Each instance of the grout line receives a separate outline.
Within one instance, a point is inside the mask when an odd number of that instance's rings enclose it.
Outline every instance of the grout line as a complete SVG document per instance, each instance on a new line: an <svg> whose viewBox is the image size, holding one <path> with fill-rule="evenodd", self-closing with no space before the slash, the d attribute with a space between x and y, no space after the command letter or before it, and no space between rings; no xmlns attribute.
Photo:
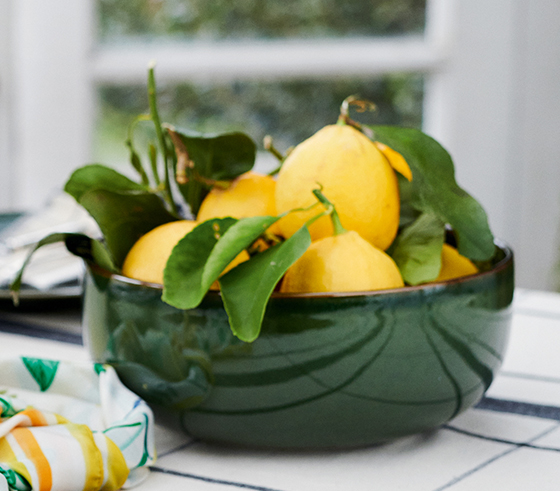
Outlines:
<svg viewBox="0 0 560 491"><path fill-rule="evenodd" d="M516 451L522 448L525 448L531 445L531 442L535 441L550 433L558 428L560 424L556 424L532 438L527 442L522 444L512 443L515 446L500 453L480 464L453 479L447 483L432 491L441 491L448 489L496 461L507 455ZM450 427L444 427L445 428L459 432L463 432L461 430ZM502 442L507 444L507 441Z"/></svg>
<svg viewBox="0 0 560 491"><path fill-rule="evenodd" d="M192 440L184 443L161 454L158 454L158 460L164 457L185 449L199 442L200 441L192 439L194 440Z"/></svg>
<svg viewBox="0 0 560 491"><path fill-rule="evenodd" d="M449 430L461 434L488 441L510 445L521 448L527 448L546 451L556 452L560 452L560 447L536 445L530 443L511 440L493 437L479 433L477 433L466 430L450 425L443 425L441 429ZM539 435L539 436L531 440L532 441L545 435ZM556 428L560 425L555 425L552 429ZM551 432L551 428L545 432L547 432Z"/></svg>
<svg viewBox="0 0 560 491"><path fill-rule="evenodd" d="M149 466L150 471L155 472L198 480L206 482L225 485L243 489L248 489L258 491L279 491L281 490L266 487L258 486L242 483L212 478L189 473L181 472L163 468L155 466Z"/></svg>

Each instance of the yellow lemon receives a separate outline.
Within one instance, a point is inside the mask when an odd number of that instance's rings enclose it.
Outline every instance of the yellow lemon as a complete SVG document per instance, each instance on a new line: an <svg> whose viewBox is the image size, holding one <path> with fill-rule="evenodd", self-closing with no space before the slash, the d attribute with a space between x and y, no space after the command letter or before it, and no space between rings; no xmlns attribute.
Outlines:
<svg viewBox="0 0 560 491"><path fill-rule="evenodd" d="M141 237L131 248L124 261L122 269L122 275L139 280L157 284L163 284L163 273L168 259L175 245L188 233L197 226L198 222L190 220L181 220L164 224L155 228ZM224 273L243 261L249 259L247 251L243 251L227 267ZM216 282L211 288L217 290L218 286Z"/></svg>
<svg viewBox="0 0 560 491"><path fill-rule="evenodd" d="M390 256L364 239L355 230L337 235L323 238L313 242L304 254L287 270L279 290L286 293L319 292L340 292L367 291L396 288L404 286L401 275L396 265Z"/></svg>
<svg viewBox="0 0 560 491"><path fill-rule="evenodd" d="M122 269L122 274L128 277L152 283L163 284L163 271L174 246L189 232L198 224L196 221L186 220L181 220L164 224L155 228L141 237L133 246L128 253L124 261Z"/></svg>
<svg viewBox="0 0 560 491"><path fill-rule="evenodd" d="M228 216L239 219L253 216L276 215L275 195L276 181L270 176L264 175L249 171L235 179L228 188L224 189L213 187L201 204L197 217L197 221L202 222L212 218L222 218ZM271 231L278 232L273 226Z"/></svg>
<svg viewBox="0 0 560 491"><path fill-rule="evenodd" d="M354 230L376 247L384 250L391 244L397 233L400 207L397 177L387 159L371 140L358 130L348 125L330 125L323 128L295 148L286 159L278 175L276 190L276 208L279 213L312 205L316 201L311 191L321 185L324 195L335 205L344 229ZM291 213L278 222L283 235L289 238L309 219L317 214L318 208L310 211ZM309 228L313 240L333 235L332 221L326 216L313 223Z"/></svg>
<svg viewBox="0 0 560 491"><path fill-rule="evenodd" d="M435 281L443 281L478 273L478 269L468 258L462 255L453 247L444 243L442 251L442 266L439 274Z"/></svg>

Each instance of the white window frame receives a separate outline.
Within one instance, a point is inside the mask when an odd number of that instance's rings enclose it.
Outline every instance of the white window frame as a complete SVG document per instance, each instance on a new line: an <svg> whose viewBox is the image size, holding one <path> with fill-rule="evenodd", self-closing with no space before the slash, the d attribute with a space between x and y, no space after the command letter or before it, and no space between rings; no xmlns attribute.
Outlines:
<svg viewBox="0 0 560 491"><path fill-rule="evenodd" d="M513 245L518 259L517 278L521 287L550 288L552 281L551 269L556 257L557 232L560 221L560 168L555 161L560 149L556 133L560 123L560 90L557 83L560 66L560 1L551 0L428 0L427 28L424 38L245 42L204 45L156 45L101 48L93 45L93 0L0 0L0 68L0 96L0 210L38 208L57 191L75 168L89 161L95 108L95 84L145 82L148 61L157 60L159 81L214 80L265 78L329 77L341 74L376 75L394 71L418 71L426 73L423 129L448 147L456 162L458 182L480 200L487 210L495 234ZM542 56L543 47L550 51L550 56Z"/></svg>

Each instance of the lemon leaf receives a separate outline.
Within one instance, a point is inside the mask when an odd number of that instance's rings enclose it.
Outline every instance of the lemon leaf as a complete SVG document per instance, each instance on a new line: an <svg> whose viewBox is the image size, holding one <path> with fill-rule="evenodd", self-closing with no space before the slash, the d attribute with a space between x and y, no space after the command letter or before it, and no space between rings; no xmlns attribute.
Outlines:
<svg viewBox="0 0 560 491"><path fill-rule="evenodd" d="M27 255L20 269L16 274L10 285L10 290L17 305L17 297L22 284L24 272L35 252L41 247L59 242L64 242L68 251L77 256L82 257L85 261L93 262L110 271L116 272L117 269L109 252L103 243L82 234L72 233L53 233L45 237L36 243Z"/></svg>
<svg viewBox="0 0 560 491"><path fill-rule="evenodd" d="M383 143L402 155L411 169L413 178L410 184L410 205L417 210L432 214L445 223L450 225L456 234L459 252L469 258L475 260L489 260L495 252L493 238L485 211L479 203L456 183L453 162L448 152L434 139L416 129L387 126L368 126L374 133L374 139Z"/></svg>
<svg viewBox="0 0 560 491"><path fill-rule="evenodd" d="M232 331L238 338L246 342L251 342L258 338L268 301L276 285L290 266L305 252L311 243L311 239L308 229L304 226L284 242L254 256L250 260L240 264L219 279L224 304Z"/></svg>
<svg viewBox="0 0 560 491"><path fill-rule="evenodd" d="M196 307L205 295L212 282L205 288L205 269L208 260L219 239L237 220L230 217L219 219L210 219L197 226L175 245L164 270L164 288L162 296L163 301L179 309L188 309ZM207 277L211 273L206 273Z"/></svg>
<svg viewBox="0 0 560 491"><path fill-rule="evenodd" d="M203 199L207 193L212 181L229 181L252 169L255 161L256 153L256 145L252 139L244 133L236 132L217 134L204 134L181 130L173 130L173 134L180 139L180 145L175 142L175 149L177 156L174 170L176 174L185 173L185 183L178 182L178 187L185 200L189 205L193 214L196 215ZM177 163L182 161L190 164L183 169L178 169Z"/></svg>
<svg viewBox="0 0 560 491"><path fill-rule="evenodd" d="M127 253L134 243L143 235L157 226L177 219L165 208L161 199L144 185L136 183L114 170L99 164L92 164L80 168L73 172L66 184L64 190L74 198L96 221L104 237L108 249L116 266L120 267Z"/></svg>
<svg viewBox="0 0 560 491"><path fill-rule="evenodd" d="M65 186L64 190L73 197L78 203L83 194L94 189L104 189L110 191L119 193L134 192L145 192L148 188L129 179L123 175L116 171L100 164L90 164L75 170L70 177Z"/></svg>
<svg viewBox="0 0 560 491"><path fill-rule="evenodd" d="M231 218L223 219L211 219L196 227L183 239L174 248L164 270L164 289L163 300L178 308L187 309L196 307L202 300L212 285L220 276L227 267L240 253L246 249L274 223L280 218L269 216L257 216L236 220ZM188 274L188 280L184 279Z"/></svg>
<svg viewBox="0 0 560 491"><path fill-rule="evenodd" d="M441 268L441 260L442 248L445 236L445 225L438 217L428 213L424 213L401 231L392 247L391 255L398 267L405 282L410 285L415 285L434 280L438 275Z"/></svg>
<svg viewBox="0 0 560 491"><path fill-rule="evenodd" d="M279 217L267 216L257 216L240 219L227 230L217 242L206 263L203 276L203 288L209 289L212 284L222 273L225 269L235 258L240 253L245 250L252 244L274 223L279 220Z"/></svg>
<svg viewBox="0 0 560 491"><path fill-rule="evenodd" d="M96 221L103 235L106 244L116 265L120 268L129 250L140 237L159 225L175 220L174 216L167 211L159 197L149 192L129 193L122 193L98 188L82 193L78 202Z"/></svg>
<svg viewBox="0 0 560 491"><path fill-rule="evenodd" d="M100 241L81 234L67 233L64 240L67 249L71 253L84 259L85 261L96 264L106 270L115 273L119 271L113 260L112 256L104 243Z"/></svg>

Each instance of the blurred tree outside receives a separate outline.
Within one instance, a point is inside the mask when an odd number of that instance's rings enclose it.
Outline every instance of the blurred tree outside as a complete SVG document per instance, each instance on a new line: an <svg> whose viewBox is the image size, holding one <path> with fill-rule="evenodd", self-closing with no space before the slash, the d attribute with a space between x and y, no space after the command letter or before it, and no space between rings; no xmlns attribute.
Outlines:
<svg viewBox="0 0 560 491"><path fill-rule="evenodd" d="M236 40L326 38L422 35L425 21L425 0L360 0L352 2L337 2L333 0L242 0L232 3L221 0L210 2L199 0L141 0L134 2L119 0L98 0L98 43L105 45L139 42L162 43L171 41L192 42L212 42ZM214 83L185 82L178 84L158 83L158 97L162 119L177 126L203 132L242 131L251 136L262 151L262 138L270 133L281 152L310 136L324 125L336 122L341 102L350 94L374 102L378 110L356 116L361 122L422 127L423 75L414 73L395 73L376 77L340 75L336 77L274 80L249 80ZM112 166L127 162L127 150L124 144L128 125L139 114L148 111L146 85L124 85L110 84L98 86L98 114L93 153L95 160ZM140 138L148 125L140 125Z"/></svg>
<svg viewBox="0 0 560 491"><path fill-rule="evenodd" d="M133 2L122 0L98 0L99 31L98 36L102 42L115 42L137 37L153 39L181 38L203 40L262 38L266 39L296 37L302 38L317 37L372 36L419 34L424 31L426 0L354 0L348 3L335 0L237 0L233 2L225 0L137 0Z"/></svg>

